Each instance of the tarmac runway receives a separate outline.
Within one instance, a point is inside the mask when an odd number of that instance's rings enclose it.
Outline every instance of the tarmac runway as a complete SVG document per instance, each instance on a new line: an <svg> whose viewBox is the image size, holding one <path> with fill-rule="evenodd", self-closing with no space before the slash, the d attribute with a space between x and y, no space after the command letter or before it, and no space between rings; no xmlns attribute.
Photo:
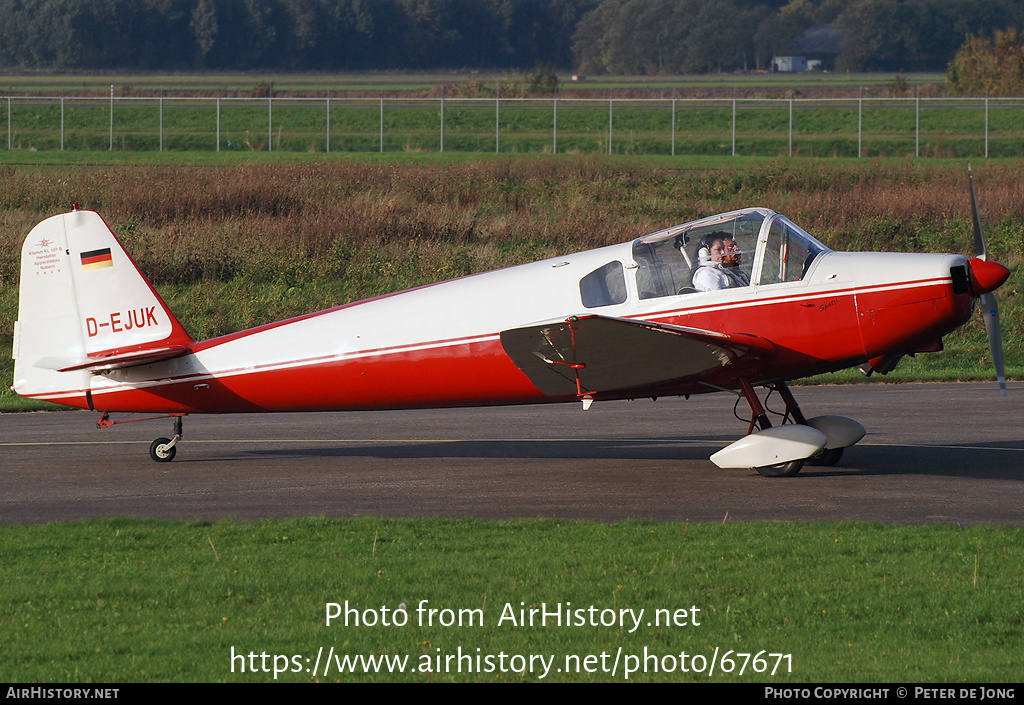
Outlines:
<svg viewBox="0 0 1024 705"><path fill-rule="evenodd" d="M707 457L743 434L747 425L733 417L731 395L597 403L585 413L579 405L417 411L211 416L188 416L175 461L159 464L149 460L148 445L156 436L171 436L170 419L95 429L96 413L67 411L0 415L0 523L37 523L117 516L203 519L311 516L443 516L499 519L538 517L614 521L632 518L685 521L874 521L893 524L1024 524L1024 383L1014 383L1003 398L994 383L944 384L871 384L793 388L806 415L843 414L859 419L869 434L834 467L806 467L795 478L768 479L751 470L720 470Z"/></svg>

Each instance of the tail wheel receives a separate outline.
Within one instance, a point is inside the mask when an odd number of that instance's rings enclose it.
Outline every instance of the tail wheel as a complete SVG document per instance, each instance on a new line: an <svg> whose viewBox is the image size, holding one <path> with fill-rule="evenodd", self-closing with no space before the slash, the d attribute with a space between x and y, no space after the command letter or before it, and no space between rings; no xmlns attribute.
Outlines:
<svg viewBox="0 0 1024 705"><path fill-rule="evenodd" d="M154 440L150 445L149 452L151 459L157 462L169 462L174 459L176 452L176 446L170 445L172 440L162 437Z"/></svg>
<svg viewBox="0 0 1024 705"><path fill-rule="evenodd" d="M805 463L804 459L797 459L789 462L755 468L760 475L767 477L792 477L799 473Z"/></svg>

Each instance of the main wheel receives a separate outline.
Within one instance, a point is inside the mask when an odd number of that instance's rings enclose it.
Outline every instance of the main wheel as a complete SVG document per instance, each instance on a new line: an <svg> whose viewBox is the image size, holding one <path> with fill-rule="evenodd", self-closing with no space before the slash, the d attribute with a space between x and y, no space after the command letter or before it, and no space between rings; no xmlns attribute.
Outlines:
<svg viewBox="0 0 1024 705"><path fill-rule="evenodd" d="M789 462L755 468L760 475L767 477L791 477L796 475L802 468L805 461L802 459L797 459Z"/></svg>
<svg viewBox="0 0 1024 705"><path fill-rule="evenodd" d="M835 466L843 455L844 448L836 448L834 449L824 449L820 454L807 459L807 464L814 466Z"/></svg>
<svg viewBox="0 0 1024 705"><path fill-rule="evenodd" d="M176 452L176 446L172 446L168 447L171 441L167 438L162 437L154 440L151 444L149 451L151 459L157 462L169 462L174 459Z"/></svg>

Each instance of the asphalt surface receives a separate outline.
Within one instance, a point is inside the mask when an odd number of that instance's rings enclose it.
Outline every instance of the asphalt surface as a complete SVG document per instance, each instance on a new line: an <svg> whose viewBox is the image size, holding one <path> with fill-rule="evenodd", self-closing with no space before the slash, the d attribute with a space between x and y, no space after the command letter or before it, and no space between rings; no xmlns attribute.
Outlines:
<svg viewBox="0 0 1024 705"><path fill-rule="evenodd" d="M873 384L793 388L806 415L843 414L859 419L869 434L833 468L806 467L795 478L767 479L750 470L720 470L706 458L744 433L747 426L732 416L733 398L723 393L690 398L598 403L585 413L578 405L390 412L186 417L184 438L172 463L151 462L147 447L155 437L172 435L170 419L95 429L97 414L72 411L0 415L0 523L36 523L116 516L216 519L309 516L444 516L495 519L538 517L615 521L630 518L701 521L781 520L794 521L868 520L894 524L1024 524L1024 383L1011 384L1007 397L1000 396L994 383L972 384Z"/></svg>

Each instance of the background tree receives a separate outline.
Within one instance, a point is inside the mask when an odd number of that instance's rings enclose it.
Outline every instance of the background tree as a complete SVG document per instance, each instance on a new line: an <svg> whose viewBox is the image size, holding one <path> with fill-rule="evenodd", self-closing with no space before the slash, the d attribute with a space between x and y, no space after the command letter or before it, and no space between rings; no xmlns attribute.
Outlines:
<svg viewBox="0 0 1024 705"><path fill-rule="evenodd" d="M958 51L948 70L947 85L953 95L986 96L1024 96L1024 37L1016 30L996 31L993 38L970 36Z"/></svg>
<svg viewBox="0 0 1024 705"><path fill-rule="evenodd" d="M1013 27L1024 28L1024 0L769 0L0 0L0 68L71 71L105 70L272 69L301 71L464 68L529 70L540 62L585 73L660 74L765 69L775 55L799 53L809 30L826 24L841 32L843 45L836 67L852 71L944 71L968 35L984 36Z"/></svg>
<svg viewBox="0 0 1024 705"><path fill-rule="evenodd" d="M195 42L196 56L196 65L201 68L206 66L207 57L215 45L218 28L216 9L212 0L200 0L192 11L189 25Z"/></svg>

